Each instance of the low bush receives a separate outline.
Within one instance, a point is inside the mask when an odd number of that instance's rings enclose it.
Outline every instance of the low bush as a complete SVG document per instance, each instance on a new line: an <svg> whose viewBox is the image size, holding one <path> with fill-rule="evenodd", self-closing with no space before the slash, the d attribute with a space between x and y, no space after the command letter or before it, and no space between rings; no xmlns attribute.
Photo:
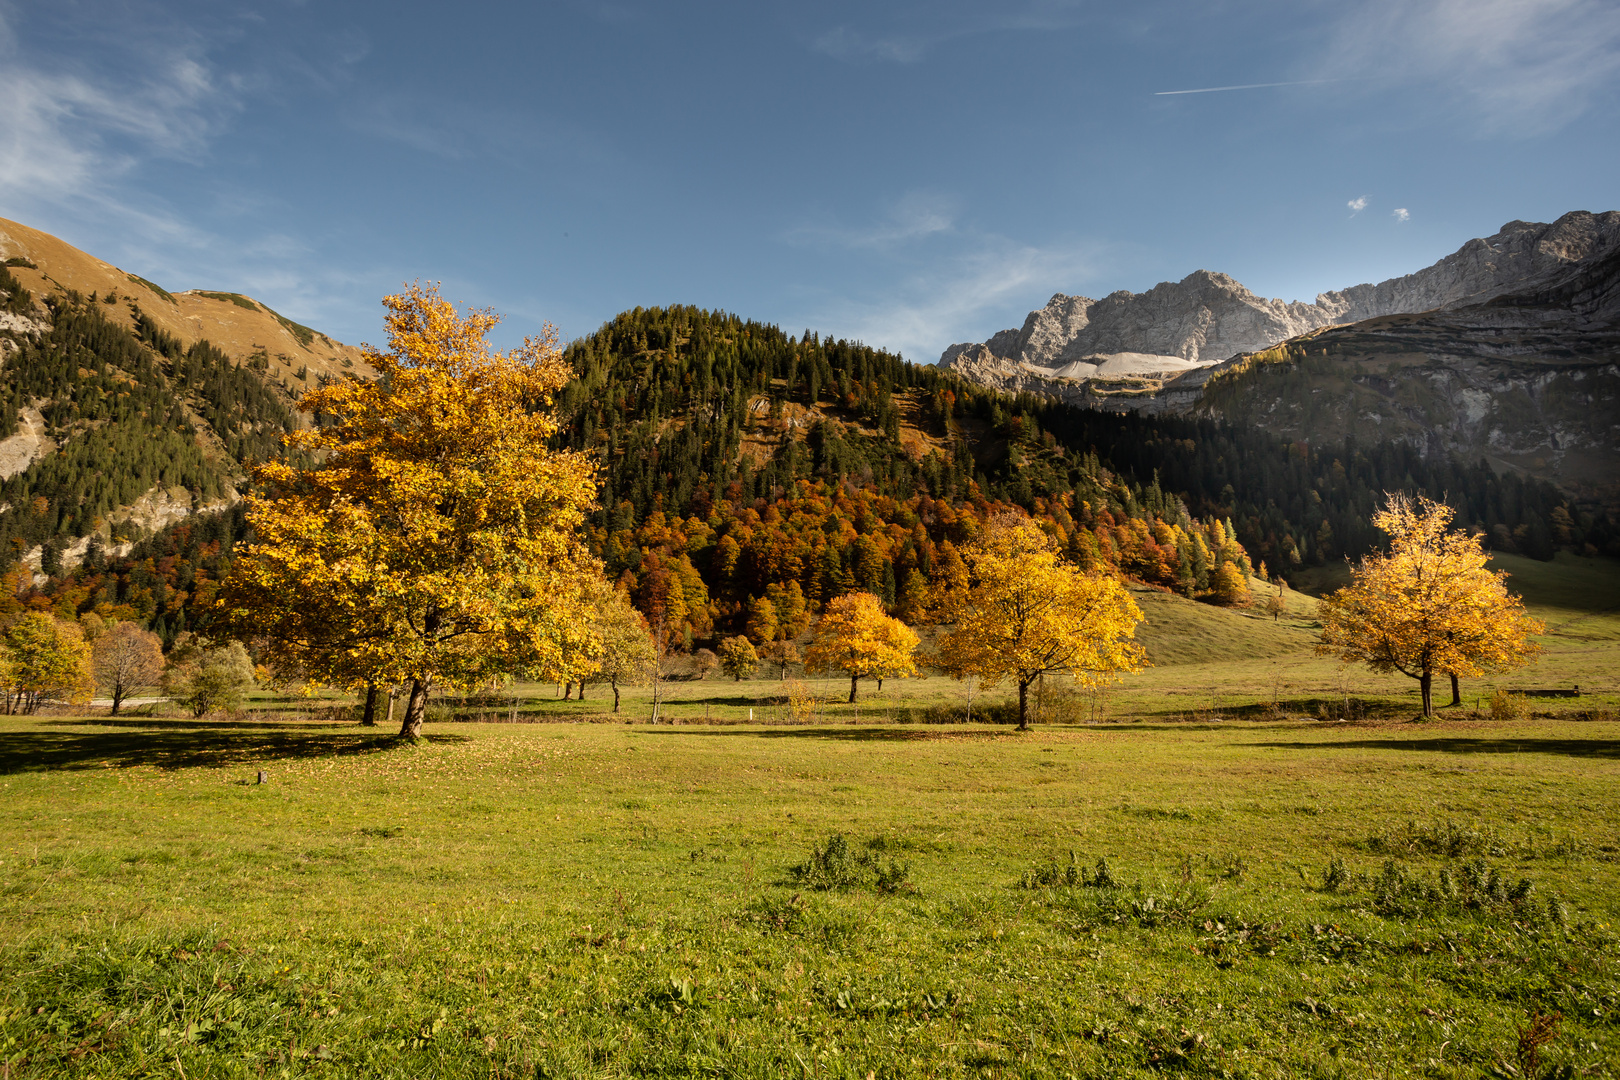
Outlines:
<svg viewBox="0 0 1620 1080"><path fill-rule="evenodd" d="M1523 695L1503 690L1497 690L1493 695L1490 702L1490 718L1494 721L1521 721L1530 717L1530 710Z"/></svg>
<svg viewBox="0 0 1620 1080"><path fill-rule="evenodd" d="M1369 837L1365 843L1366 850L1378 854L1407 856L1424 855L1452 859L1468 856L1506 857L1510 844L1495 829L1467 826L1449 819L1441 823L1420 824L1409 821L1403 826Z"/></svg>
<svg viewBox="0 0 1620 1080"><path fill-rule="evenodd" d="M1541 894L1527 877L1511 881L1501 870L1478 858L1442 867L1432 879L1415 874L1393 859L1386 859L1378 876L1350 875L1339 858L1331 861L1323 876L1324 890L1342 892L1364 891L1370 895L1370 910L1387 918L1420 918L1435 914L1474 912L1506 916L1531 929L1569 928L1569 909L1555 893Z"/></svg>
<svg viewBox="0 0 1620 1080"><path fill-rule="evenodd" d="M880 858L869 844L865 850L854 851L842 833L834 833L822 845L813 845L808 861L790 868L789 872L795 881L805 887L818 890L842 890L861 887L870 887L881 893L890 894L912 889L909 880L910 864L899 860Z"/></svg>

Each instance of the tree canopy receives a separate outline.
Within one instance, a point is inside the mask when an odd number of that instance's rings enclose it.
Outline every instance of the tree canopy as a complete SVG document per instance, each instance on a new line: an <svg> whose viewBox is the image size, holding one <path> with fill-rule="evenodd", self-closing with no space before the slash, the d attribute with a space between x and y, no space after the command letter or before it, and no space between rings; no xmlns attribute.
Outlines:
<svg viewBox="0 0 1620 1080"><path fill-rule="evenodd" d="M92 647L92 669L98 685L112 698L111 714L117 716L124 700L138 690L158 686L163 676L165 665L159 637L131 622L117 622L97 638Z"/></svg>
<svg viewBox="0 0 1620 1080"><path fill-rule="evenodd" d="M303 396L300 409L325 414L327 424L288 435L288 447L320 456L320 466L303 469L288 461L266 463L255 474L267 493L250 498L248 516L256 541L243 547L220 594L219 611L224 630L259 641L267 656L297 665L313 680L341 685L408 684L412 688L401 735L417 735L432 686L470 688L511 670L546 672L580 650L570 638L584 632L578 610L583 584L600 574L576 534L595 495L591 464L583 454L553 450L552 395L570 378L551 330L506 353L490 351L485 337L498 318L485 310L460 313L433 288L415 287L386 299L389 349L365 354L381 378L332 382Z"/></svg>
<svg viewBox="0 0 1620 1080"><path fill-rule="evenodd" d="M739 635L728 638L721 642L718 652L721 669L737 681L753 674L759 669L760 658L752 642L745 636Z"/></svg>
<svg viewBox="0 0 1620 1080"><path fill-rule="evenodd" d="M1034 680L1046 674L1064 674L1090 685L1145 666L1145 651L1133 639L1135 627L1143 619L1140 610L1117 578L1063 563L1049 538L1033 522L1005 519L994 522L980 540L963 551L968 577L966 590L953 605L957 625L940 641L940 666L956 677L978 676L988 688L1010 678L1019 688L1019 730L1028 730L1027 690Z"/></svg>
<svg viewBox="0 0 1620 1080"><path fill-rule="evenodd" d="M1368 664L1376 672L1396 671L1420 682L1423 716L1433 717L1432 679L1435 674L1473 676L1517 667L1537 655L1541 647L1529 639L1545 627L1525 613L1521 599L1506 589L1507 572L1487 569L1488 555L1478 537L1459 530L1447 531L1454 512L1449 506L1427 499L1395 494L1372 521L1390 537L1390 551L1368 554L1352 571L1351 584L1327 596L1320 605L1322 628L1317 653Z"/></svg>
<svg viewBox="0 0 1620 1080"><path fill-rule="evenodd" d="M46 701L85 703L90 700L95 683L90 667L90 650L77 624L63 621L41 612L27 612L18 618L0 634L0 692L3 696L5 712L9 714L32 714Z"/></svg>
<svg viewBox="0 0 1620 1080"><path fill-rule="evenodd" d="M914 653L919 643L918 635L900 621L885 614L880 599L869 592L852 592L832 599L816 628L815 640L806 652L805 663L808 670L818 672L837 670L847 673L851 680L849 702L856 702L859 680L864 677L887 678L915 675Z"/></svg>

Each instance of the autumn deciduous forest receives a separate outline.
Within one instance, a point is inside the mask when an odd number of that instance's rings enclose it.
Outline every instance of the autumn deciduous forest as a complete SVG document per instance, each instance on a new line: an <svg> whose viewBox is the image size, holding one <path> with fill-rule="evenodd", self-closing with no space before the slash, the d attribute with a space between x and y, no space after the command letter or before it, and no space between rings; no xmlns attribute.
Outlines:
<svg viewBox="0 0 1620 1080"><path fill-rule="evenodd" d="M1383 442L1330 448L1279 443L1260 430L1193 419L1084 411L1032 396L1006 397L856 342L798 335L722 312L678 307L630 310L560 353L569 377L556 392L553 449L580 452L597 466L598 491L582 537L606 574L656 626L663 648L682 653L744 635L761 648L806 633L834 597L864 591L904 623L936 621L943 588L962 572L963 552L996 516L1017 511L1035 521L1065 561L1220 605L1247 601L1250 574L1277 576L1374 550L1380 539L1370 520L1387 490L1438 494L1491 546L1547 558L1555 549L1600 550L1617 543L1608 518L1575 508L1549 486ZM243 486L256 462L307 467L322 450L297 432L332 426L336 387L317 389L300 415L286 386L200 342L184 349L136 311L132 333L106 319L103 304L70 294L50 298L50 331L6 361L14 402L34 401L61 448L13 477L0 490L0 538L14 556L41 544L48 579L8 593L0 603L72 617L91 612L153 630L167 646L184 632L204 629L235 547L252 533L241 502L152 532L112 511L154 485L176 487L201 504ZM77 566L62 566L60 551L80 545ZM126 556L107 555L115 542L134 543ZM0 284L13 299L24 293L12 278Z"/></svg>

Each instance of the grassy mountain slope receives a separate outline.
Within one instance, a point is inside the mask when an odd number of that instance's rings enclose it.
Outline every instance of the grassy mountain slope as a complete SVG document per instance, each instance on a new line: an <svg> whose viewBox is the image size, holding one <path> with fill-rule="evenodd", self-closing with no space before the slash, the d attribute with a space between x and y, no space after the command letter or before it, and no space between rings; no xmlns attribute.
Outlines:
<svg viewBox="0 0 1620 1080"><path fill-rule="evenodd" d="M157 328L188 347L204 339L237 363L262 356L272 381L283 382L293 394L314 386L322 376L335 376L348 372L371 375L357 347L343 344L283 316L255 300L235 293L204 291L174 292L117 268L53 236L0 217L0 254L20 283L38 298L72 291L104 301L115 298L103 312L111 323L134 331L137 310L147 316Z"/></svg>
<svg viewBox="0 0 1620 1080"><path fill-rule="evenodd" d="M0 559L52 575L94 553L127 551L129 545L201 510L220 509L234 503L251 463L281 453L280 436L303 422L294 405L297 393L338 372L369 373L356 352L283 320L246 298L204 299L188 306L142 282L115 289L127 275L39 232L0 221L0 241L11 254L0 272ZM270 355L257 339L276 341L270 332L292 335L291 354ZM216 346L201 330L254 339L232 351ZM220 304L240 314L220 318L184 314ZM79 290L77 285L108 285L105 292Z"/></svg>

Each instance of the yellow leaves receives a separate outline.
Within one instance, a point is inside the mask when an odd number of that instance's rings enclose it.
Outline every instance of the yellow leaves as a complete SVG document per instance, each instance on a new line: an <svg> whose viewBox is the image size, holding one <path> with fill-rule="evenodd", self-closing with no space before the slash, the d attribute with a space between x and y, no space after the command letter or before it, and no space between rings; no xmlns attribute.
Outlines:
<svg viewBox="0 0 1620 1080"><path fill-rule="evenodd" d="M1470 676L1522 665L1541 650L1529 637L1545 628L1524 612L1522 601L1506 590L1506 573L1487 570L1488 556L1477 537L1448 529L1453 510L1433 500L1396 495L1372 521L1391 537L1391 551L1369 555L1352 572L1352 584L1326 597L1319 608L1323 626L1317 652L1349 662L1365 662L1377 671L1398 671L1423 682L1425 715L1432 713L1428 681L1436 673Z"/></svg>
<svg viewBox="0 0 1620 1080"><path fill-rule="evenodd" d="M995 522L965 554L970 582L956 604L957 625L941 642L940 657L943 668L958 678L976 674L989 687L1009 678L1024 687L1041 674L1065 673L1090 686L1145 665L1145 653L1133 639L1135 627L1143 619L1138 607L1118 580L1061 563L1048 537L1033 522Z"/></svg>
<svg viewBox="0 0 1620 1080"><path fill-rule="evenodd" d="M589 637L580 638L577 607L583 582L597 575L576 534L595 498L592 464L582 455L552 451L547 444L558 424L544 406L569 376L552 331L508 353L491 352L484 338L497 319L487 312L460 313L434 289L415 287L384 300L391 348L366 354L383 378L332 382L305 395L300 407L330 417L331 423L289 436L289 445L317 454L321 467L301 470L283 462L268 464L256 474L268 494L249 500L256 541L242 550L220 599L225 626L263 640L273 656L296 664L324 683L419 681L469 687L513 668L566 668L565 656L591 652Z"/></svg>
<svg viewBox="0 0 1620 1080"><path fill-rule="evenodd" d="M9 710L32 713L45 699L81 704L91 700L94 684L91 668L91 650L78 625L62 621L42 612L27 612L11 624L0 637L0 689Z"/></svg>
<svg viewBox="0 0 1620 1080"><path fill-rule="evenodd" d="M880 600L871 593L853 592L831 600L817 627L815 640L804 656L807 669L816 672L838 670L850 674L852 679L901 677L915 674L914 653L919 643L919 637L901 622L885 614Z"/></svg>

